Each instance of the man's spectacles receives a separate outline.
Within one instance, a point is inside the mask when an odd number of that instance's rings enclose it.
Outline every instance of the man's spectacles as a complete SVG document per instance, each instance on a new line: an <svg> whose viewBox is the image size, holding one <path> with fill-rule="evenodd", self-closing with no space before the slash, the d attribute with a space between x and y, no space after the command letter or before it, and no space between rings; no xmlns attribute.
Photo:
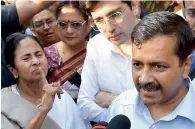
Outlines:
<svg viewBox="0 0 195 129"><path fill-rule="evenodd" d="M70 23L71 28L78 30L79 29L87 22L85 21L81 22L83 21L61 21L56 24L62 29L67 29Z"/></svg>
<svg viewBox="0 0 195 129"><path fill-rule="evenodd" d="M39 21L34 23L33 26L38 29L43 29L45 26L45 24L49 27L51 28L53 23L54 23L54 20L47 20L47 22L46 20L44 24L44 21Z"/></svg>
<svg viewBox="0 0 195 129"><path fill-rule="evenodd" d="M105 30L106 21L111 23L114 24L118 24L122 23L123 19L123 13L125 10L127 5L126 5L123 10L124 11L118 11L114 13L113 13L106 18L105 19L103 18L93 20L89 21L91 22L91 26L95 31L99 31L99 29Z"/></svg>

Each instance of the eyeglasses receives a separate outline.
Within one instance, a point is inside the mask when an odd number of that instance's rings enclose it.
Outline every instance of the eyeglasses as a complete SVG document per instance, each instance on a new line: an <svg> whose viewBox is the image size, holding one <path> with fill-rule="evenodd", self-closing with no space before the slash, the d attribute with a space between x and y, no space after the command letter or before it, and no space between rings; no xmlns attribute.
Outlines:
<svg viewBox="0 0 195 129"><path fill-rule="evenodd" d="M81 22L83 21L71 21L67 20L69 21L61 21L56 24L62 29L67 29L70 23L71 28L75 29L76 30L80 29L86 22L86 21Z"/></svg>
<svg viewBox="0 0 195 129"><path fill-rule="evenodd" d="M39 21L34 23L33 26L37 29L44 29L45 25L45 24L49 27L51 28L53 23L54 23L55 20L49 19L51 20L43 21Z"/></svg>
<svg viewBox="0 0 195 129"><path fill-rule="evenodd" d="M116 25L116 24L120 24L123 20L123 14L122 14L125 10L127 5L126 5L123 10L124 11L118 11L114 13L113 13L106 18L105 19L103 18L92 20L90 20L91 27L96 31L99 31L99 29L104 30L105 30L106 21Z"/></svg>

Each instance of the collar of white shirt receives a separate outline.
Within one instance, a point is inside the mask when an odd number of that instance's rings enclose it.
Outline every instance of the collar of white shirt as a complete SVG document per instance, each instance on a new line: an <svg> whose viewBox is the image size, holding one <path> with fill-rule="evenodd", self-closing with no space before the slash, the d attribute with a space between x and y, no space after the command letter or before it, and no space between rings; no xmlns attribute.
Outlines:
<svg viewBox="0 0 195 129"><path fill-rule="evenodd" d="M189 119L195 123L195 117L194 113L195 101L194 102L195 94L195 87L193 86L191 81L190 80L189 86L189 90L185 97L184 98L181 102L173 112L167 116L163 117L161 120L167 121L171 121L172 120L178 116L181 116ZM121 98L119 97L120 100L117 102L121 103L119 104L125 106L133 105L135 106L135 110L138 115L142 115L143 114L145 110L144 109L146 106L141 99L136 90L137 89L133 89L128 91L127 91L123 93L123 97ZM129 99L130 98L132 99Z"/></svg>

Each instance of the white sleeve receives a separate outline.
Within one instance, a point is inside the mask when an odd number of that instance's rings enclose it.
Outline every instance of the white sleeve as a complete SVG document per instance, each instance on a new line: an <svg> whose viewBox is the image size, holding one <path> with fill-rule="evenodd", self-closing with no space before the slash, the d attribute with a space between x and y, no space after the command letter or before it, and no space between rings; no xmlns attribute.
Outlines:
<svg viewBox="0 0 195 129"><path fill-rule="evenodd" d="M106 122L108 122L109 123L112 118L119 114L117 111L118 107L118 104L116 98L109 107L108 110L108 116Z"/></svg>
<svg viewBox="0 0 195 129"><path fill-rule="evenodd" d="M81 79L82 80L79 92L78 99L77 103L80 109L82 115L84 119L97 122L99 121L103 121L107 119L108 111L107 109L103 108L102 108L95 103L95 96L100 90L98 79L97 67L98 59L96 47L93 43L94 42L89 42L87 48L87 53L83 68L82 70Z"/></svg>

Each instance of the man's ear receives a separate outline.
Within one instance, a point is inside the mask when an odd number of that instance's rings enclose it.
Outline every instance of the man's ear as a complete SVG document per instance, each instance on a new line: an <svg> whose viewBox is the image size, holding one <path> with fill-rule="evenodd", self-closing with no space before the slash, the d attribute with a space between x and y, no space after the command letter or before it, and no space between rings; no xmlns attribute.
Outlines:
<svg viewBox="0 0 195 129"><path fill-rule="evenodd" d="M10 65L7 65L8 68L10 72L11 72L15 79L19 78L18 77L18 73L17 70Z"/></svg>
<svg viewBox="0 0 195 129"><path fill-rule="evenodd" d="M191 64L193 56L191 53L187 58L185 62L184 62L182 66L183 68L183 73L182 74L183 78L187 78L189 74L191 66Z"/></svg>

